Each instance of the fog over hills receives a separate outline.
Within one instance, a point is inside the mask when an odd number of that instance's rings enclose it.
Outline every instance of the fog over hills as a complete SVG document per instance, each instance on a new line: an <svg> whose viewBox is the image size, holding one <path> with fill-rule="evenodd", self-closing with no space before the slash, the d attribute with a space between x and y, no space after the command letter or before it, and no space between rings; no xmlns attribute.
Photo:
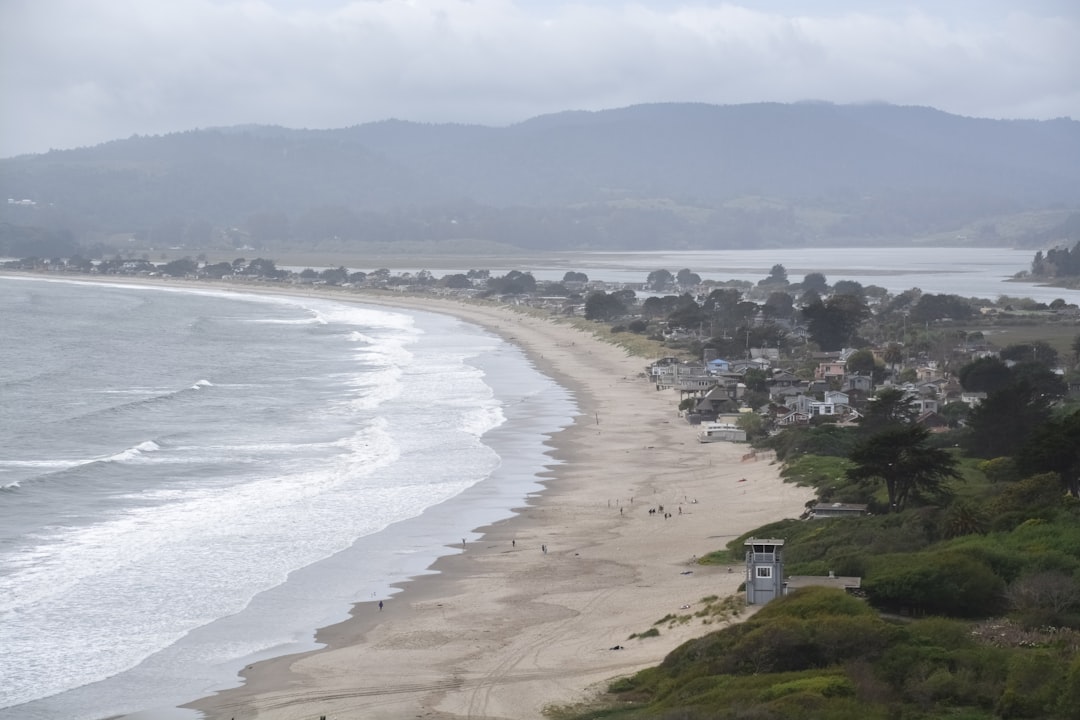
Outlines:
<svg viewBox="0 0 1080 720"><path fill-rule="evenodd" d="M984 244L1016 244L1032 238L1052 243L1059 224L1080 206L1080 123L1072 120L1012 121L966 118L923 107L804 103L735 105L655 104L596 112L568 112L538 117L506 128L388 121L332 130L300 130L262 126L242 126L119 140L94 147L0 160L0 191L8 198L34 203L6 203L0 218L9 228L30 226L65 232L86 245L133 233L140 247L212 248L225 246L335 250L365 243L494 243L528 249L653 249L836 245L854 242L892 244L938 235Z"/></svg>

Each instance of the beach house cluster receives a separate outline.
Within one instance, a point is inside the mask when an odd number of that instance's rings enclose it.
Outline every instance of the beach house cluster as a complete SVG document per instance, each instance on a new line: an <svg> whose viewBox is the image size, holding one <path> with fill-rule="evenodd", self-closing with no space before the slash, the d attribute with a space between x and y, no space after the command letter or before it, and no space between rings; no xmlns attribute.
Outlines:
<svg viewBox="0 0 1080 720"><path fill-rule="evenodd" d="M646 375L656 391L673 391L678 393L683 416L689 423L703 426L698 438L704 442L728 441L739 442L747 440L739 427L741 414L755 413L763 417L770 427L778 429L824 421L843 425L855 423L862 417L866 405L883 386L902 390L916 414L916 422L934 431L945 431L950 421L940 412L945 405L959 402L975 408L985 397L986 393L965 391L957 380L940 369L935 361L926 360L913 367L915 379L904 383L887 381L877 385L870 375L848 371L847 362L854 350L814 354L815 364L811 373L805 366L799 370L783 366L775 349L753 349L745 359L704 358L700 361L687 361L672 357L661 358L648 366ZM763 376L768 399L762 403L762 394L747 392L747 372L755 370L757 381Z"/></svg>

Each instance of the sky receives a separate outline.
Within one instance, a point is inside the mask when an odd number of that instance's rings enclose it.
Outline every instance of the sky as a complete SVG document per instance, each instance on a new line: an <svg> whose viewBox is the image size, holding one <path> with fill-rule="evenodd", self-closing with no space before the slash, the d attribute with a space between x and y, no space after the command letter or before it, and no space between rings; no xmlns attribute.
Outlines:
<svg viewBox="0 0 1080 720"><path fill-rule="evenodd" d="M1074 0L738 0L734 1L502 0L0 0L0 157L78 147L126 137L252 123L302 128L334 128L387 119L507 125L539 115L567 110L598 110L652 102L740 103L818 101L932 106L955 114L995 118L1080 118L1080 4Z"/></svg>

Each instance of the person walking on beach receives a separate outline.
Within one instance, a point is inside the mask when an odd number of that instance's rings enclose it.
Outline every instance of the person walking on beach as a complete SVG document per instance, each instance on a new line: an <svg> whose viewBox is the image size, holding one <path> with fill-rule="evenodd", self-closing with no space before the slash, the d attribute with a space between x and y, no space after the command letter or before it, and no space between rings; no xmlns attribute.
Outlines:
<svg viewBox="0 0 1080 720"><path fill-rule="evenodd" d="M378 604L378 608L380 612L381 610L382 612L384 604L383 601L380 600Z"/></svg>

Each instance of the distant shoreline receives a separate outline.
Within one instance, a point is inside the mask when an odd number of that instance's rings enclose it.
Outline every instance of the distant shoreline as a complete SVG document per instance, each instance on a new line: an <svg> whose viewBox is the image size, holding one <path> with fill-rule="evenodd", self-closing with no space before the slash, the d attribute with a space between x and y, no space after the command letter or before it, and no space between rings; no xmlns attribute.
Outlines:
<svg viewBox="0 0 1080 720"><path fill-rule="evenodd" d="M638 377L647 362L566 325L492 305L420 298L151 279L127 284L321 297L328 300L447 314L488 328L521 347L540 370L573 391L582 412L572 425L551 438L554 464L542 477L545 488L513 517L480 530L484 535L463 553L441 558L432 568L439 573L408 580L381 613L371 602L355 605L351 620L318 631L316 638L328 648L260 662L245 671L243 685L188 705L211 718L251 717L290 720L302 715L361 713L364 717L387 718L424 713L437 718L478 716L540 718L545 705L584 699L610 679L657 663L675 646L712 628L690 625L662 629L660 637L628 641L630 635L649 629L656 620L706 596L732 594L742 579L741 569L692 565L691 559L722 547L730 538L772 520L799 515L811 492L782 482L777 467L765 461L743 462L747 445L699 444L692 427L679 418L674 394L658 392ZM668 519L647 512L661 504L671 512Z"/></svg>

